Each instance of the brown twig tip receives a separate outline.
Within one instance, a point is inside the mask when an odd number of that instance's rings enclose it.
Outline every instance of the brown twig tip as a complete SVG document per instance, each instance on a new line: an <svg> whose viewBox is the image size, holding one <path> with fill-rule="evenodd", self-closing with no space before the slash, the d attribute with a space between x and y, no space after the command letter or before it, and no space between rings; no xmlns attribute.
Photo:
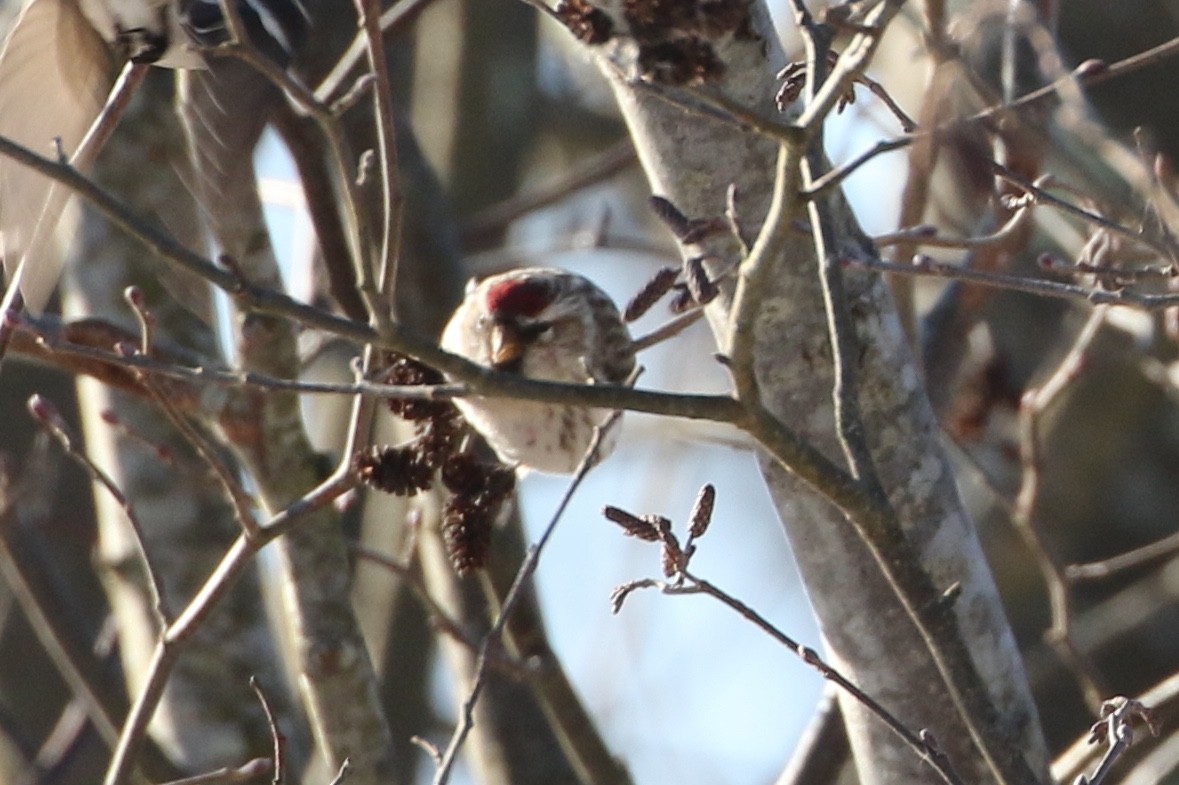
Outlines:
<svg viewBox="0 0 1179 785"><path fill-rule="evenodd" d="M438 747L429 740L417 735L414 735L409 738L410 743L423 750L437 766L442 760L442 754Z"/></svg>
<svg viewBox="0 0 1179 785"><path fill-rule="evenodd" d="M689 535L691 539L697 539L703 536L709 527L714 509L716 495L715 486L706 483L700 490L693 505L689 520Z"/></svg>
<svg viewBox="0 0 1179 785"><path fill-rule="evenodd" d="M361 152L357 159L355 185L363 187L372 182L373 178L378 162L376 151L372 149L368 149Z"/></svg>
<svg viewBox="0 0 1179 785"><path fill-rule="evenodd" d="M709 277L703 263L706 257L692 257L685 261L684 266L688 288L697 304L706 305L716 298L719 293L719 288Z"/></svg>
<svg viewBox="0 0 1179 785"><path fill-rule="evenodd" d="M1152 710L1140 701L1122 696L1116 696L1105 701L1101 707L1101 718L1091 726L1089 744L1105 742L1112 746L1121 741L1128 744L1133 742L1133 724L1137 722L1146 726L1152 737L1158 737L1160 728Z"/></svg>
<svg viewBox="0 0 1179 785"><path fill-rule="evenodd" d="M933 755L940 756L942 752L939 742L933 732L926 728L922 728L919 732L919 737L926 750Z"/></svg>
<svg viewBox="0 0 1179 785"><path fill-rule="evenodd" d="M124 299L133 309L140 310L145 307L145 297L141 289L137 286L132 285L126 287L123 291L123 295Z"/></svg>
<svg viewBox="0 0 1179 785"><path fill-rule="evenodd" d="M1155 178L1164 189L1173 194L1174 188L1175 170L1170 156L1163 152L1156 152L1153 157L1151 164L1151 169Z"/></svg>
<svg viewBox="0 0 1179 785"><path fill-rule="evenodd" d="M226 253L221 253L216 258L217 265L240 279L244 279L240 265L235 257Z"/></svg>
<svg viewBox="0 0 1179 785"><path fill-rule="evenodd" d="M267 724L270 730L272 742L272 759L258 758L245 765L264 763L265 766L258 774L274 772L272 782L276 785L281 785L286 781L285 770L285 737L279 729L273 709L265 693L256 676L250 675L249 684L259 702L266 718Z"/></svg>
<svg viewBox="0 0 1179 785"><path fill-rule="evenodd" d="M580 42L590 45L603 44L613 36L614 23L609 15L584 0L560 0L555 9L556 16Z"/></svg>
<svg viewBox="0 0 1179 785"><path fill-rule="evenodd" d="M606 519L619 525L628 536L632 536L647 542L655 542L660 540L660 530L658 522L650 516L639 517L619 508L612 506L605 506L602 513ZM670 522L666 518L657 520L667 521L666 526L670 527Z"/></svg>
<svg viewBox="0 0 1179 785"><path fill-rule="evenodd" d="M679 210L672 202L661 196L652 195L647 202L655 214L669 229L675 238L685 245L696 244L708 238L731 230L730 221L724 217L717 217L692 219Z"/></svg>
<svg viewBox="0 0 1179 785"><path fill-rule="evenodd" d="M331 114L338 117L346 112L354 106L370 92L376 82L376 76L371 73L365 73L358 77L344 94L330 105Z"/></svg>
<svg viewBox="0 0 1179 785"><path fill-rule="evenodd" d="M1089 78L1105 72L1109 67L1108 63L1100 59L1092 58L1084 61L1075 68L1073 73L1078 78Z"/></svg>
<svg viewBox="0 0 1179 785"><path fill-rule="evenodd" d="M341 764L336 774L329 784L330 785L341 785L346 780L351 764L350 758L345 758Z"/></svg>
<svg viewBox="0 0 1179 785"><path fill-rule="evenodd" d="M616 615L620 612L626 599L637 588L632 584L625 584L615 588L611 593L610 598L611 612Z"/></svg>
<svg viewBox="0 0 1179 785"><path fill-rule="evenodd" d="M635 591L639 589L656 587L660 584L651 579L639 579L618 586L611 592L610 599L612 613L616 615L621 611L623 605L628 597Z"/></svg>
<svg viewBox="0 0 1179 785"><path fill-rule="evenodd" d="M242 294L248 289L249 285L248 280L236 258L228 254L222 253L216 259L217 265L232 276L233 280L232 284L227 284L224 289L228 295L233 296Z"/></svg>
<svg viewBox="0 0 1179 785"><path fill-rule="evenodd" d="M414 447L391 447L375 445L364 451L358 452L354 458L354 470L358 478L366 485L397 496L410 496L421 490L428 490L432 487L434 467L424 460L419 450Z"/></svg>
<svg viewBox="0 0 1179 785"><path fill-rule="evenodd" d="M27 404L28 410L33 418L40 423L54 429L64 428L64 420L56 406L48 399L39 394L33 394L28 400Z"/></svg>
<svg viewBox="0 0 1179 785"><path fill-rule="evenodd" d="M650 310L673 286L679 274L678 267L666 266L660 268L642 287L628 303L624 310L623 317L625 322L633 322L640 318Z"/></svg>

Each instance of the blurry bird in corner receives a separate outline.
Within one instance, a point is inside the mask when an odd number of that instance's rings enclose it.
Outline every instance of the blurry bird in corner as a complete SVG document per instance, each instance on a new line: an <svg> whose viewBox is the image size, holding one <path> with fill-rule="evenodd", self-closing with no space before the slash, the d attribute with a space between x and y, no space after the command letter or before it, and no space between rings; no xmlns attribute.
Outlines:
<svg viewBox="0 0 1179 785"><path fill-rule="evenodd" d="M113 85L118 61L187 69L205 68L202 49L225 42L230 37L218 0L28 0L0 50L0 135L48 157L72 156L101 110ZM6 286L17 280L26 308L35 312L42 310L58 282L70 233L67 228L55 231L68 207L67 194L56 194L49 179L9 159L0 156L0 237ZM285 67L305 32L308 16L300 0L232 0L253 44Z"/></svg>

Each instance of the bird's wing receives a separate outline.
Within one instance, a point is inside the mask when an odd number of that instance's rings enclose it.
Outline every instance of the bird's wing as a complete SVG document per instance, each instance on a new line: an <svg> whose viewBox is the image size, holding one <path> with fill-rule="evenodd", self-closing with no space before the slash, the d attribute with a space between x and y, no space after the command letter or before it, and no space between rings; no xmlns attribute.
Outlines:
<svg viewBox="0 0 1179 785"><path fill-rule="evenodd" d="M195 194L205 213L207 225L220 250L234 258L250 280L281 287L259 196L253 161L253 153L273 109L285 100L282 91L256 70L245 63L229 58L222 58L210 63L208 70L182 72L178 107L189 143L195 177Z"/></svg>
<svg viewBox="0 0 1179 785"><path fill-rule="evenodd" d="M72 155L101 108L113 82L114 73L107 46L79 10L75 0L32 0L16 21L0 54L0 134L52 159L57 156L56 138L66 156ZM71 228L57 224L69 210L64 192L51 199L51 180L12 160L0 156L0 222L6 278L11 281L25 256L20 286L27 307L35 311L42 309L58 281ZM40 220L50 222L39 234L47 239L29 248Z"/></svg>

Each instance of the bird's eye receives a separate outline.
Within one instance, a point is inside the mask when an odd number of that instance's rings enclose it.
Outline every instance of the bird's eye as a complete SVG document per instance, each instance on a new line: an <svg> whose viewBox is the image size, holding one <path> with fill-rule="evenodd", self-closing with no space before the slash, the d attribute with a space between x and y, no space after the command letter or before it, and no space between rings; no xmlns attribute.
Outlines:
<svg viewBox="0 0 1179 785"><path fill-rule="evenodd" d="M553 322L542 321L524 325L520 325L519 330L520 337L525 343L529 343L539 340L547 340L552 334Z"/></svg>

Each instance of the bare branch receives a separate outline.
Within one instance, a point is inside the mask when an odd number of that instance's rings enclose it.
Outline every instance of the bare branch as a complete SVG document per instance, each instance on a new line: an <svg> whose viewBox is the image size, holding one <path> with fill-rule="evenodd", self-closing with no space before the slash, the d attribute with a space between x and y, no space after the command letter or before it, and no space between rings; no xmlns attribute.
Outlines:
<svg viewBox="0 0 1179 785"><path fill-rule="evenodd" d="M596 463L598 450L604 433L616 423L618 416L616 412L605 423L595 428L593 439L569 483L550 520L535 544L530 546L504 599L495 622L485 636L480 648L473 679L461 708L459 722L439 762L433 780L434 785L444 785L448 781L459 751L473 725L474 707L484 687L491 648L499 645L510 615L521 596L525 585L535 571L544 548L554 532L574 494Z"/></svg>

